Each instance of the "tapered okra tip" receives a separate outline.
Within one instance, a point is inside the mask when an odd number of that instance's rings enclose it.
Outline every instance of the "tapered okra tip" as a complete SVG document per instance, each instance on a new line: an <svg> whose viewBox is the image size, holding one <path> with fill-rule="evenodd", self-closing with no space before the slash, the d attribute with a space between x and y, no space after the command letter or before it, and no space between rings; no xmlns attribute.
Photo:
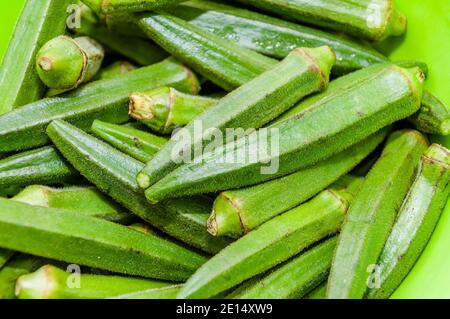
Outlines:
<svg viewBox="0 0 450 319"><path fill-rule="evenodd" d="M240 219L240 204L235 201L227 195L227 192L222 192L216 199L214 203L213 208L211 215L208 220L208 232L215 236L226 236L230 237L237 238L243 235L245 230L244 229Z"/></svg>
<svg viewBox="0 0 450 319"><path fill-rule="evenodd" d="M45 265L33 273L27 274L22 276L16 281L15 292L16 296L21 299L47 299L51 298L52 293L56 290L58 285L56 279L57 275L56 271L60 270L50 265Z"/></svg>
<svg viewBox="0 0 450 319"><path fill-rule="evenodd" d="M336 62L336 55L333 49L328 46L323 46L315 48L300 48L296 49L299 53L307 56L312 62L312 67L319 69L322 76L324 87L328 84L329 80L329 76L332 68Z"/></svg>

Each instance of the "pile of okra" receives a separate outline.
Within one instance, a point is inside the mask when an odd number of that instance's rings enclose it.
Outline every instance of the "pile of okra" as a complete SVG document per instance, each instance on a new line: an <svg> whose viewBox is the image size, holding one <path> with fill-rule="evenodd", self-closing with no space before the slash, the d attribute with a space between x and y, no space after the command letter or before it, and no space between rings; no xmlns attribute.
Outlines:
<svg viewBox="0 0 450 319"><path fill-rule="evenodd" d="M422 61L392 61L373 48L375 43L404 34L408 20L391 0L328 1L274 0L202 1L158 0L27 0L0 70L0 298L122 298L143 299L196 298L388 298L397 289L422 253L442 213L450 191L450 152L444 146L429 142L429 136L450 134L450 108L424 88L428 66Z"/></svg>

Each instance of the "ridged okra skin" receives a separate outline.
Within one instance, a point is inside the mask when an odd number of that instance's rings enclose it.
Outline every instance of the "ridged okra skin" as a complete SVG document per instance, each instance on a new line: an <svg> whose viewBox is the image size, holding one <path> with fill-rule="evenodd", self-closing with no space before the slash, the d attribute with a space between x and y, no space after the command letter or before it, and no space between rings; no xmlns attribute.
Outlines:
<svg viewBox="0 0 450 319"><path fill-rule="evenodd" d="M342 228L330 273L328 284L327 297L331 299L359 299L363 297L370 282L372 267L376 264L395 221L399 208L413 181L419 165L420 158L428 146L427 138L417 131L411 130L403 130L392 133L388 140L380 158L368 174L360 191L356 196L350 208Z"/></svg>
<svg viewBox="0 0 450 319"><path fill-rule="evenodd" d="M368 290L366 297L371 298L388 298L400 284L412 268L429 240L447 201L450 191L450 154L449 150L437 144L432 144L422 157L418 173L400 209L395 223L377 263L379 267L379 287L373 287Z"/></svg>
<svg viewBox="0 0 450 319"><path fill-rule="evenodd" d="M268 131L258 131L255 138L242 138L235 143L228 143L209 156L205 156L202 162L184 164L146 190L146 196L149 201L154 202L171 197L198 194L243 187L286 175L314 164L355 144L384 127L416 112L420 106L424 78L419 68L405 69L388 64L355 71L372 74L362 80L350 81L344 91L335 89L345 85L335 85L333 90L311 98L294 108L296 113L270 126ZM236 159L242 158L242 154L251 154L257 151L261 154L257 161L243 160L227 162L218 167L217 162L222 161L224 152L228 158ZM260 151L260 140L273 144L278 141L278 152ZM359 76L352 74L349 79L359 78ZM262 171L272 168L272 172ZM303 109L306 104L310 107Z"/></svg>
<svg viewBox="0 0 450 319"><path fill-rule="evenodd" d="M350 0L315 1L307 0L237 0L240 2L249 4L287 18L331 29L375 41L379 41L384 39L389 36L398 36L403 34L406 29L406 17L397 9L392 0L358 0L357 2Z"/></svg>
<svg viewBox="0 0 450 319"><path fill-rule="evenodd" d="M28 149L46 144L49 140L44 130L52 120L63 119L84 129L89 129L94 119L115 123L122 123L128 121L127 106L128 96L131 92L148 90L165 85L170 85L181 91L196 93L199 89L199 84L195 75L186 67L172 59L168 59L160 63L132 71L119 78L93 82L85 85L61 97L47 98L27 105L6 114L0 115L0 152L8 152Z"/></svg>
<svg viewBox="0 0 450 319"><path fill-rule="evenodd" d="M238 237L250 231L271 218L300 204L327 187L339 178L347 173L374 150L384 139L388 133L388 129L384 129L357 144L317 164L284 177L246 188L222 192L215 200L212 212L208 222L208 231L214 235L219 236L225 235L233 237Z"/></svg>
<svg viewBox="0 0 450 319"><path fill-rule="evenodd" d="M159 288L145 290L117 296L109 299L176 299L176 298L182 287L182 285L174 285L170 286Z"/></svg>
<svg viewBox="0 0 450 319"><path fill-rule="evenodd" d="M165 280L178 281L186 280L199 266L205 262L206 258L181 246L152 235L139 233L124 226L67 210L34 206L6 199L0 199L0 208L2 212L0 219L0 246L38 256L125 274Z"/></svg>
<svg viewBox="0 0 450 319"><path fill-rule="evenodd" d="M127 61L117 61L99 70L99 71L95 77L94 80L101 80L110 79L114 78L119 77L127 73L136 69L136 66L131 63Z"/></svg>
<svg viewBox="0 0 450 319"><path fill-rule="evenodd" d="M156 153L167 143L167 139L134 128L103 122L95 119L92 126L92 132L107 142L123 152L140 161L145 163L151 160Z"/></svg>
<svg viewBox="0 0 450 319"><path fill-rule="evenodd" d="M264 272L296 255L312 244L338 231L348 207L348 194L340 194L332 190L326 190L310 201L269 221L253 231L231 244L204 264L187 282L177 298L207 298L215 296L255 276Z"/></svg>
<svg viewBox="0 0 450 319"><path fill-rule="evenodd" d="M297 256L278 267L272 270L261 278L247 284L245 283L229 296L234 299L296 299L304 297L310 291L315 288L327 278L329 270L330 269L337 238L333 237Z"/></svg>
<svg viewBox="0 0 450 319"><path fill-rule="evenodd" d="M128 277L86 274L80 273L73 276L73 274L51 265L45 265L36 271L19 277L16 283L15 291L17 298L22 299L102 299L143 290L161 288L172 285L171 283L160 281Z"/></svg>
<svg viewBox="0 0 450 319"><path fill-rule="evenodd" d="M0 114L6 113L16 107L30 103L40 99L45 94L45 86L40 80L35 68L35 60L36 54L43 44L53 38L59 35L64 34L66 25L66 20L64 16L68 6L75 0L32 0L27 1L17 24L12 38L0 69L0 95L2 98L0 105Z"/></svg>
<svg viewBox="0 0 450 319"><path fill-rule="evenodd" d="M111 14L135 12L146 11L151 11L157 9L163 8L167 6L175 5L184 0L110 0L106 1L102 0L83 0L83 2L96 12L102 14Z"/></svg>
<svg viewBox="0 0 450 319"><path fill-rule="evenodd" d="M188 1L165 11L190 22L190 23L217 35L227 40L235 42L241 46L275 58L283 58L289 54L292 49L299 47L317 47L326 45L332 48L336 54L336 63L332 70L333 74L345 74L352 71L363 68L375 63L380 63L388 59L375 50L350 39L320 30L293 23L258 13L217 3L204 1Z"/></svg>
<svg viewBox="0 0 450 319"><path fill-rule="evenodd" d="M0 187L13 186L24 186L34 184L57 184L69 181L80 175L74 169L61 155L53 146L47 146L41 148L16 154L0 160Z"/></svg>
<svg viewBox="0 0 450 319"><path fill-rule="evenodd" d="M241 47L233 42L225 40L211 33L193 25L183 20L165 13L147 13L137 18L140 27L147 35L150 38L168 52L181 61L189 65L199 74L213 82L220 87L228 91L235 89L265 71L273 67L277 61L250 50Z"/></svg>
<svg viewBox="0 0 450 319"><path fill-rule="evenodd" d="M437 134L442 135L446 135L450 134L450 107L446 105L441 101L430 93L426 91L423 93L422 105L418 112L416 113L408 119L417 129L425 133Z"/></svg>
<svg viewBox="0 0 450 319"><path fill-rule="evenodd" d="M178 134L173 137L138 176L138 182L142 188L146 188L153 184L178 166L186 154L190 155L194 150L205 145L213 139L212 135L219 130L223 132L230 128L252 129L260 127L272 120L290 108L298 101L311 93L323 90L328 84L330 71L335 61L334 53L326 46L313 49L296 49L281 62L269 71L265 72L224 97L214 106L209 108L191 122ZM180 142L179 138L186 135L191 136L190 140L186 141L179 155L174 151ZM196 126L201 123L204 131L198 132Z"/></svg>
<svg viewBox="0 0 450 319"><path fill-rule="evenodd" d="M153 226L183 242L209 253L217 253L232 241L227 238L217 238L209 234L206 229L206 223L212 204L210 200L200 197L165 201L159 205L150 205L136 182L136 175L143 168L143 164L118 150L69 124L62 121L55 121L48 127L47 131L53 142L62 153L74 166L84 176L101 190L138 216L147 221Z"/></svg>

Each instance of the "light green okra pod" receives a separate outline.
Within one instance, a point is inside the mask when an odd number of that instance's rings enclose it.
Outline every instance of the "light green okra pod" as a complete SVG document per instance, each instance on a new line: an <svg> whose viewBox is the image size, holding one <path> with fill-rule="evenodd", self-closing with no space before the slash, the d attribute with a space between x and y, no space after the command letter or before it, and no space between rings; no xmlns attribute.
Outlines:
<svg viewBox="0 0 450 319"><path fill-rule="evenodd" d="M131 12L150 11L168 6L175 5L184 0L110 0L106 1L102 0L82 0L83 2L96 12L101 14Z"/></svg>
<svg viewBox="0 0 450 319"><path fill-rule="evenodd" d="M418 168L420 158L428 146L427 138L417 131L411 130L403 130L392 133L388 140L380 158L368 174L361 189L350 208L346 219L343 225L339 239L328 282L327 297L333 299L349 298L354 299L363 298L373 271L387 239L394 223L400 206L412 183Z"/></svg>
<svg viewBox="0 0 450 319"><path fill-rule="evenodd" d="M160 288L150 289L117 296L109 299L175 299L180 291L183 285L174 285Z"/></svg>
<svg viewBox="0 0 450 319"><path fill-rule="evenodd" d="M378 260L379 287L373 287L367 291L367 298L388 298L400 284L412 268L428 242L444 208L450 193L450 151L439 144L432 144L422 157L418 173L399 211L397 219Z"/></svg>

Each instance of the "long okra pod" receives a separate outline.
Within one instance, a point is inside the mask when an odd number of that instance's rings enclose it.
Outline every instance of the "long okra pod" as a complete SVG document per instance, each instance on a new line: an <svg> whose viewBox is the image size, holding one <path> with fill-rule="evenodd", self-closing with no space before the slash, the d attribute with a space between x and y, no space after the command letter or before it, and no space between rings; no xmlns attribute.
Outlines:
<svg viewBox="0 0 450 319"><path fill-rule="evenodd" d="M98 119L116 123L126 122L128 118L126 104L128 100L128 96L131 92L148 90L165 85L170 85L182 91L196 93L199 89L199 84L194 74L184 66L172 59L168 59L160 63L132 71L119 78L93 82L85 85L80 88L60 97L48 98L29 104L11 112L0 116L0 152L7 152L26 149L43 145L49 141L45 133L45 129L52 120L59 119L64 119L84 129L89 129L94 119Z"/></svg>
<svg viewBox="0 0 450 319"><path fill-rule="evenodd" d="M176 281L184 281L207 259L198 254L171 242L162 239L156 236L137 232L117 224L63 209L38 207L5 199L0 199L0 208L2 212L0 219L0 246L18 251L52 259L78 264L125 274Z"/></svg>
<svg viewBox="0 0 450 319"><path fill-rule="evenodd" d="M35 68L35 57L42 44L59 35L64 34L66 23L66 12L70 4L74 2L73 0L40 0L38 1L27 1L15 29L14 34L2 63L0 70L0 95L3 99L0 103L0 114L6 113L15 107L24 105L41 99L45 92L45 86L40 80Z"/></svg>
<svg viewBox="0 0 450 319"><path fill-rule="evenodd" d="M55 121L47 129L50 138L67 159L71 162L78 171L101 190L138 216L147 221L153 226L183 242L210 253L216 253L232 241L227 238L215 238L206 231L206 223L211 207L212 202L203 197L165 201L159 205L150 205L138 185L135 177L144 165L109 145L62 121Z"/></svg>
<svg viewBox="0 0 450 319"><path fill-rule="evenodd" d="M184 0L110 0L106 1L100 0L82 0L87 5L93 10L98 13L105 14L113 14L127 12L131 12L150 11L168 6L175 5Z"/></svg>
<svg viewBox="0 0 450 319"><path fill-rule="evenodd" d="M236 237L250 231L271 218L300 204L327 187L339 178L347 173L376 148L384 139L388 132L386 128L344 151L317 164L287 176L255 186L241 189L222 192L215 200L212 213L208 222L208 231L217 236L226 235Z"/></svg>
<svg viewBox="0 0 450 319"><path fill-rule="evenodd" d="M348 207L347 194L342 195L332 190L326 190L310 201L286 213L274 218L230 245L209 260L188 280L178 296L180 298L206 298L215 296L253 277L266 271L299 253L307 247L338 230L343 220Z"/></svg>
<svg viewBox="0 0 450 319"><path fill-rule="evenodd" d="M313 49L296 49L275 67L252 80L224 97L214 106L209 108L172 138L138 176L138 182L142 188L146 188L153 184L178 166L186 154L190 155L192 151L205 144L219 130L223 133L226 129L235 128L248 129L259 128L293 106L299 100L309 94L325 89L328 83L330 70L335 61L334 53L327 46ZM187 135L192 137L184 146L179 155L173 153L179 143L178 138ZM200 123L204 131L197 132Z"/></svg>
<svg viewBox="0 0 450 319"><path fill-rule="evenodd" d="M343 225L332 266L328 283L327 297L332 299L339 298L362 298L367 288L367 283L370 276L371 267L375 265L389 235L397 215L398 210L414 178L419 163L419 159L426 149L428 144L427 138L417 131L412 130L396 131L390 136L380 158L368 174L362 187L350 208L346 219Z"/></svg>
<svg viewBox="0 0 450 319"><path fill-rule="evenodd" d="M392 65L376 65L357 72L372 74L362 80L352 81L345 86L341 83L338 87L346 87L346 90L329 90L304 102L309 107L290 117L254 134L253 138L244 137L234 143L228 143L211 154L204 157L202 162L185 164L174 171L146 190L146 196L152 203L166 198L211 192L241 187L255 184L288 174L316 163L351 146L386 126L416 112L420 106L423 84L423 73L417 68L405 69ZM231 161L219 166L216 163L230 158L242 158L242 154L248 155L257 153L261 156L257 160ZM269 150L267 144L272 145L276 143L280 146L275 150ZM303 108L305 104L301 103L293 109ZM358 78L357 74L351 74L350 79ZM266 145L261 147L262 140Z"/></svg>
<svg viewBox="0 0 450 319"><path fill-rule="evenodd" d="M444 208L450 193L450 150L434 143L422 156L418 174L400 209L395 223L377 263L379 278L379 286L370 287L367 293L368 298L388 298L395 290L410 271L426 245L435 227Z"/></svg>

